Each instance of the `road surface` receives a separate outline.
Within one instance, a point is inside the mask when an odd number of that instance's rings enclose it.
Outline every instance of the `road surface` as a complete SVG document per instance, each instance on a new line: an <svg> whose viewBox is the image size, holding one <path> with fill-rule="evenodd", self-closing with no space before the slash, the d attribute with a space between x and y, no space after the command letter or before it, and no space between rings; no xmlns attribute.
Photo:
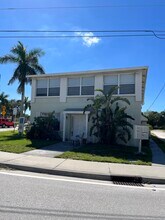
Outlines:
<svg viewBox="0 0 165 220"><path fill-rule="evenodd" d="M96 181L91 180L61 177L48 175L14 171L0 171L0 178L1 182L0 186L1 190L0 203L0 219L16 220L21 219L31 220L36 219L40 220L45 219L47 220L52 219L90 219L131 220L165 220L165 210L164 206L165 202L165 187L139 187L117 186L109 182Z"/></svg>
<svg viewBox="0 0 165 220"><path fill-rule="evenodd" d="M165 141L165 130L152 130L151 133L155 135L159 138Z"/></svg>

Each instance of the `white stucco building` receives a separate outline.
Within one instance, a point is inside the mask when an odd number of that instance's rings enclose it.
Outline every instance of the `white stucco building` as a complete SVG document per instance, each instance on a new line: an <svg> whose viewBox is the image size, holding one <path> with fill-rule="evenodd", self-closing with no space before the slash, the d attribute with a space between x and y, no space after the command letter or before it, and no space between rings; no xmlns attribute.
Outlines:
<svg viewBox="0 0 165 220"><path fill-rule="evenodd" d="M69 140L73 137L77 135L84 136L88 141L92 141L92 137L89 136L89 132L90 124L88 121L88 116L89 112L85 112L83 115L83 109L90 102L86 99L93 97L99 93L95 89L103 89L106 91L110 88L115 85L119 86L118 90L114 96L121 96L125 97L130 101L131 105L127 109L128 114L135 118L134 124L141 125L142 121L141 110L144 100L144 96L148 67L144 66L142 67L112 69L88 71L76 72L59 73L31 76L30 77L32 81L31 104L31 121L33 121L35 117L39 116L55 111L56 115L60 122L60 130L63 141ZM134 146L138 146L138 142L132 138L129 144Z"/></svg>

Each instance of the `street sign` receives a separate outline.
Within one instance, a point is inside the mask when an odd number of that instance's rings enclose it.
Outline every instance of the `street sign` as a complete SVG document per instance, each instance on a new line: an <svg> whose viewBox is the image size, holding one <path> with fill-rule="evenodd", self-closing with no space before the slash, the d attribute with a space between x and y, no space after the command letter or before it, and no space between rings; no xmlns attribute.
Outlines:
<svg viewBox="0 0 165 220"><path fill-rule="evenodd" d="M4 117L6 113L6 112L4 109L2 112L1 112Z"/></svg>
<svg viewBox="0 0 165 220"><path fill-rule="evenodd" d="M13 108L13 115L15 115L16 117L17 113L17 108L15 108L17 107Z"/></svg>
<svg viewBox="0 0 165 220"><path fill-rule="evenodd" d="M2 111L5 111L6 110L6 106L2 106Z"/></svg>

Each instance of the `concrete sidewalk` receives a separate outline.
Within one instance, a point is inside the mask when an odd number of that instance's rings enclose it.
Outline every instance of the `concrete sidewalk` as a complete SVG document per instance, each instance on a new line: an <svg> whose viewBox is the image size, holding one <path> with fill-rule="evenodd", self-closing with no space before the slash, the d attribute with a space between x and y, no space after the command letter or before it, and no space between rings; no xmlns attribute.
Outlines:
<svg viewBox="0 0 165 220"><path fill-rule="evenodd" d="M23 153L21 153L27 155L40 156L45 157L49 157L53 158L56 157L61 154L72 149L73 149L73 145L71 143L67 142L58 142L60 143L56 143L52 145L51 145L38 149L37 149Z"/></svg>
<svg viewBox="0 0 165 220"><path fill-rule="evenodd" d="M55 158L44 157L22 154L16 154L12 153L0 152L0 164L5 165L11 168L27 171L37 172L58 175L86 178L104 180L111 180L113 176L136 177L142 178L142 181L146 183L161 183L165 184L165 166L150 166L130 165L122 164L108 163L92 162L75 160Z"/></svg>

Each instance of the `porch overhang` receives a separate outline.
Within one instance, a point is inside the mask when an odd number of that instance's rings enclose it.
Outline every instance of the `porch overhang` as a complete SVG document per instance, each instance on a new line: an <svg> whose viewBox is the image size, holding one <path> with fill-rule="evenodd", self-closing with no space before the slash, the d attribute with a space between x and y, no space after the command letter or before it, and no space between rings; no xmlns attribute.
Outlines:
<svg viewBox="0 0 165 220"><path fill-rule="evenodd" d="M69 114L84 114L85 116L85 137L87 140L88 134L88 116L90 112L91 111L85 111L84 113L84 109L78 108L72 108L68 109L65 109L63 112L63 141L65 141L66 133L66 115Z"/></svg>
<svg viewBox="0 0 165 220"><path fill-rule="evenodd" d="M67 109L66 109L62 112L65 114L88 114L91 112L89 111L85 111L84 113L84 109L80 108L69 108Z"/></svg>

